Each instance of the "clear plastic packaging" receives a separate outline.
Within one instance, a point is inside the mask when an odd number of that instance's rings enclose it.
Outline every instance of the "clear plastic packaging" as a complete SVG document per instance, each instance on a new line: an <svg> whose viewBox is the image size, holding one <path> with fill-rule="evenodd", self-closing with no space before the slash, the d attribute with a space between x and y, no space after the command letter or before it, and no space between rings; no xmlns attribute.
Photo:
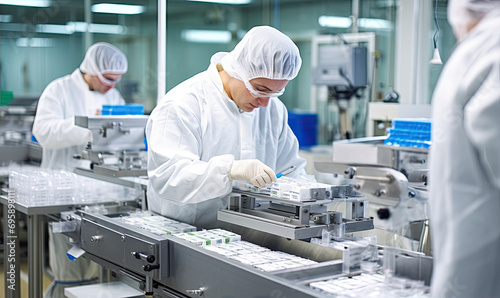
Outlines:
<svg viewBox="0 0 500 298"><path fill-rule="evenodd" d="M17 202L29 206L37 206L96 203L115 201L133 200L137 198L141 195L140 190L133 188L126 187L77 175L68 171L44 169L34 167L14 166L9 170L9 188L15 192Z"/></svg>

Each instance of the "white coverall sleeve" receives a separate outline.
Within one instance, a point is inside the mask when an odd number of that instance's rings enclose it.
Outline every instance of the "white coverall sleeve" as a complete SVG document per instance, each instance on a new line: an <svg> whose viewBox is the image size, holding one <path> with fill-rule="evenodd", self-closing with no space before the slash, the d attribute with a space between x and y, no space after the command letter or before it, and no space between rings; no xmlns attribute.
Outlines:
<svg viewBox="0 0 500 298"><path fill-rule="evenodd" d="M465 129L467 134L477 151L479 159L486 174L493 185L500 189L500 90L500 62L498 59L500 52L490 56L495 60L488 75L483 81L479 89L471 98L465 108Z"/></svg>
<svg viewBox="0 0 500 298"><path fill-rule="evenodd" d="M33 133L37 140L43 148L50 149L58 149L87 144L91 139L92 135L90 130L80 127L74 125L74 117L64 119L64 109L61 104L62 100L57 98L59 96L64 96L64 91L58 91L55 85L49 85L40 98L33 127Z"/></svg>
<svg viewBox="0 0 500 298"><path fill-rule="evenodd" d="M163 199L174 201L179 205L192 204L227 195L232 190L232 183L229 178L229 171L234 159L233 155L227 155L215 156L206 161L200 159L202 149L202 129L200 123L200 119L189 110L184 107L172 104L162 106L150 118L147 127L148 151L148 174L150 184L157 195Z"/></svg>

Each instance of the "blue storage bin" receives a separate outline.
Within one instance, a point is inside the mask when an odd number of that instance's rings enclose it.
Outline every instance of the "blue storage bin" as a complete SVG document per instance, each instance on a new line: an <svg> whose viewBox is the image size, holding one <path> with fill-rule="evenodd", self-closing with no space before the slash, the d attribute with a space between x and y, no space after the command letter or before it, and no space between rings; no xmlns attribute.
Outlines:
<svg viewBox="0 0 500 298"><path fill-rule="evenodd" d="M125 105L103 105L102 108L101 115L144 115L144 105L140 104L127 104Z"/></svg>
<svg viewBox="0 0 500 298"><path fill-rule="evenodd" d="M288 112L288 123L298 140L300 148L306 148L317 145L317 125L318 121L317 114L301 111L294 110Z"/></svg>

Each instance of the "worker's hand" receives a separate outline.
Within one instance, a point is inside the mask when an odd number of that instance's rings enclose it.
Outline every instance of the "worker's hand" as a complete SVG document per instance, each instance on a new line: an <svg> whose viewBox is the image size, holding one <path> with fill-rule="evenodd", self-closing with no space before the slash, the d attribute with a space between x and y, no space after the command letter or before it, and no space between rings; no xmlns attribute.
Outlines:
<svg viewBox="0 0 500 298"><path fill-rule="evenodd" d="M230 179L239 180L244 180L252 182L254 186L259 187L263 187L267 184L271 184L271 183L276 181L276 176L273 170L260 161L255 159L248 160L234 160L232 166L229 172Z"/></svg>

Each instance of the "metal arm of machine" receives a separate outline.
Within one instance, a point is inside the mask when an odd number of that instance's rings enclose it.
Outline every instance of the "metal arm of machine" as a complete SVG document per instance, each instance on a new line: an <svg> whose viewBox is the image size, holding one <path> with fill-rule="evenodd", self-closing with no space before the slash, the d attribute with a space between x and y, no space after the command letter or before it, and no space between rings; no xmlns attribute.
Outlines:
<svg viewBox="0 0 500 298"><path fill-rule="evenodd" d="M407 196L408 179L400 172L391 168L379 167L353 166L338 163L328 162L315 162L315 168L320 172L345 175L345 178L352 181L354 189L368 196L370 201L381 205L396 206L400 203L402 196Z"/></svg>
<svg viewBox="0 0 500 298"><path fill-rule="evenodd" d="M145 135L144 130L149 116L141 115L127 115L125 116L75 116L75 125L89 129L92 133L92 143L91 141L81 155L74 157L90 160L92 163L92 170L96 173L115 177L138 176L143 176L147 175L146 164L146 152L141 150L145 149Z"/></svg>
<svg viewBox="0 0 500 298"><path fill-rule="evenodd" d="M339 237L343 237L345 233L373 229L373 220L367 216L367 203L365 197L345 192L345 186L332 186L328 193L344 193L342 198L314 200L300 202L282 198L274 197L264 194L251 193L234 189L232 195L230 195L228 209L218 211L218 220L292 239L309 239L315 237L321 237L323 230L332 231ZM343 219L341 212L328 211L327 205L333 202L346 202L348 215ZM343 188L340 192L338 188Z"/></svg>

